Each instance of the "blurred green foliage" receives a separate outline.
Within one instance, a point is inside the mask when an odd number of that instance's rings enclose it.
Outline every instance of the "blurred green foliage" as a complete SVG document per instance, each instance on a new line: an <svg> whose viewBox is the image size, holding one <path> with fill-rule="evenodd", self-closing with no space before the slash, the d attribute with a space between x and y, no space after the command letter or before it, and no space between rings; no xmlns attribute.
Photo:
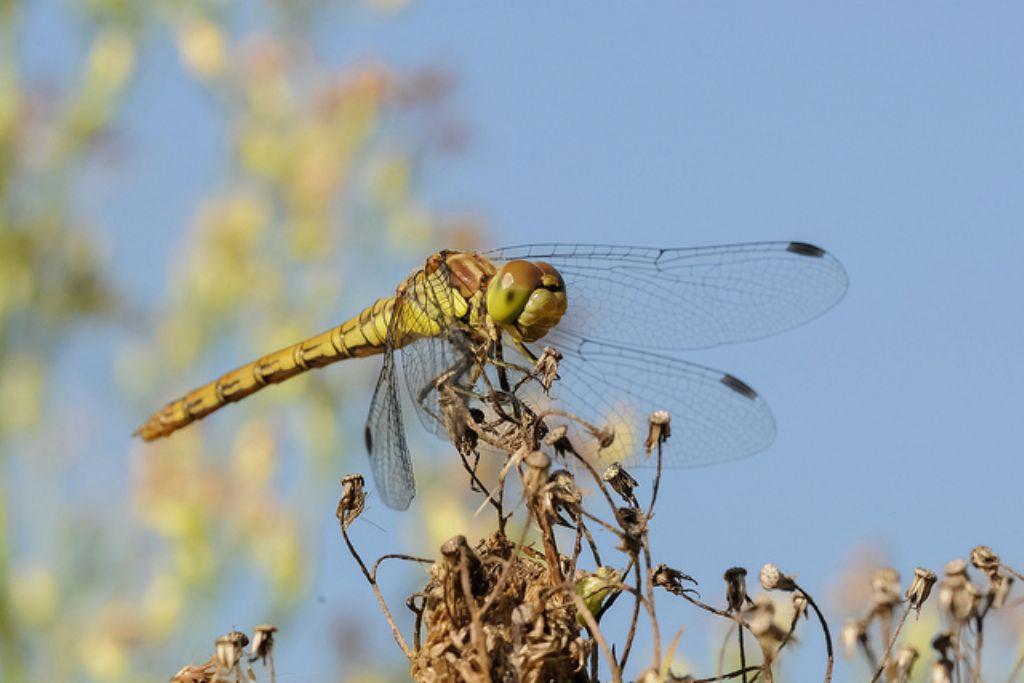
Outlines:
<svg viewBox="0 0 1024 683"><path fill-rule="evenodd" d="M19 2L0 3L0 679L127 681L169 677L193 651L175 646L191 630L205 628L230 597L226 587L244 578L257 581L267 606L266 620L286 621L308 584L312 535L334 510L311 510L308 502L340 477L337 405L342 397L317 376L284 385L223 422L225 429L189 428L172 440L144 446L124 440L124 452L110 453L81 440L72 416L122 410L141 420L138 405L156 409L189 378L205 381L195 370L227 349L237 363L322 330L346 293L345 256L354 250L384 253L399 243L423 255L435 240L437 221L413 193L416 162L425 145L421 133L411 140L403 120L435 118L449 81L433 70L402 74L371 62L339 69L318 62L308 38L324 6L316 2L256 3L262 21L239 33L237 15L254 5L196 1L91 0L58 9L81 38L81 53L57 91L29 79L19 48L26 8ZM198 84L231 137L223 152L221 180L202 199L168 262L157 309L137 295L141 284L115 281L104 244L117 231L81 205L80 190L123 117L124 102L156 41L172 40L185 73ZM110 371L120 396L85 388L92 405L74 406L52 369L74 343L83 323L116 331ZM108 503L100 508L76 490L76 473L102 460L132 468L130 475L99 495ZM281 486L281 452L298 448L306 459L290 490ZM447 233L456 245L472 231ZM218 632L203 633L211 645Z"/></svg>

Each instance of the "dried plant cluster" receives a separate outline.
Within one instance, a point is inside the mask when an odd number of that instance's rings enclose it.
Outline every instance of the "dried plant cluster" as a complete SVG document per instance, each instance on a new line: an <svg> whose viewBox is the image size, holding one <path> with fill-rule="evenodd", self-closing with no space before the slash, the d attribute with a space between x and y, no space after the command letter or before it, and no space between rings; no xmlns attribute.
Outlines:
<svg viewBox="0 0 1024 683"><path fill-rule="evenodd" d="M662 445L671 435L670 415L660 410L649 417L646 451L656 474L646 502L637 481L618 463L599 470L580 453L600 452L613 444L615 433L555 408L536 408L536 403L522 398L520 390L530 382L546 391L557 374L558 352L546 348L538 363L517 382L496 390L485 380L485 392L467 397L464 389L439 380L437 387L444 423L468 473L468 482L494 513L494 531L473 545L460 535L447 540L436 559L387 554L368 568L350 538L350 526L363 510L366 496L361 475L346 476L337 513L345 542L370 585L416 681L621 681L626 671L639 670L637 681L772 680L774 667L808 607L816 611L827 645L824 680L831 679L832 651L828 630L812 599L794 581L769 564L760 572L764 589L792 592L796 610L788 626L776 624L773 602L764 595L754 601L747 593L744 568L726 570L726 603L720 608L701 602L689 575L654 560L648 533L661 483ZM659 590L737 626L740 668L704 679L671 670L681 631L665 647L655 605ZM378 587L377 570L383 561L395 559L429 565L430 581L406 601L416 618L411 641L400 630ZM625 632L615 638L602 627L602 617L615 604L631 616ZM484 483L476 464L497 451L505 460L493 486ZM635 637L645 627L653 638L651 659L636 664ZM592 531L601 528L617 540L614 548L600 548ZM750 637L761 655L747 654L745 644ZM595 492L585 497L583 487Z"/></svg>
<svg viewBox="0 0 1024 683"><path fill-rule="evenodd" d="M935 588L941 622L930 642L934 652L927 679L933 683L949 683L964 681L976 683L986 680L982 665L987 621L990 615L1005 608L1020 605L1020 600L1010 602L1009 595L1013 582L1023 578L1020 572L1004 564L989 546L977 546L970 552L970 563L987 578L987 588L972 582L968 572L968 562L958 558L946 564L942 580L931 570L918 567L908 588L903 592L898 571L889 567L877 570L871 580L871 603L864 617L847 621L841 633L841 639L848 656L863 656L875 674L870 681L905 682L914 680L914 667L920 656L919 649L910 644L900 644L900 635L911 612L918 615ZM1017 659L1007 680L1015 682L1024 668L1024 652ZM877 653L876 639L885 646L880 658Z"/></svg>
<svg viewBox="0 0 1024 683"><path fill-rule="evenodd" d="M262 624L254 627L251 640L245 633L233 631L216 639L214 654L203 664L185 666L171 678L172 683L202 683L225 682L240 683L244 680L249 681L257 679L251 665L258 661L267 669L269 678L273 682L276 678L273 656L274 636L278 629L272 625ZM250 647L249 655L244 654L246 646Z"/></svg>

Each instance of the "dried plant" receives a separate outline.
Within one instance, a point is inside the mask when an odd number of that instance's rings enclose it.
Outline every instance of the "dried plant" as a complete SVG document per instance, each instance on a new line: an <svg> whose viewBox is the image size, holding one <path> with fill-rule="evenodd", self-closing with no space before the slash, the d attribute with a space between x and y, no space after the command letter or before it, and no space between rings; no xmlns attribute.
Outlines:
<svg viewBox="0 0 1024 683"><path fill-rule="evenodd" d="M445 542L436 559L387 554L368 568L351 537L351 526L365 506L362 476L346 476L338 516L344 541L376 596L394 638L408 660L411 676L418 681L572 681L623 680L628 670L639 669L638 681L773 680L774 667L809 604L816 612L828 643L826 681L831 679L831 641L826 624L811 597L771 564L760 572L764 589L793 592L797 609L787 629L775 623L773 602L764 594L754 601L747 596L742 567L726 571L726 606L715 607L700 600L691 577L665 563L655 562L649 535L661 479L663 443L672 435L669 415L662 410L650 415L646 448L655 472L649 496L643 496L638 481L618 463L598 465L601 452L614 444L614 432L552 407L540 408L522 396L531 382L546 392L557 372L557 354L547 349L539 362L509 391L489 389L469 400L463 389L440 378L437 388L445 425L467 471L467 485L480 493L495 516L492 531L474 544L460 534ZM681 633L665 648L656 608L658 589L737 626L751 635L760 648L760 661L748 664L744 655L739 669L713 678L698 678L670 669ZM376 569L389 558L429 564L429 581L406 601L416 620L410 639L402 633L379 588ZM500 453L504 463L494 483L485 482L476 466L484 451ZM632 615L624 634L607 633L601 619L614 604ZM648 629L654 646L649 660L637 664L634 646L639 630ZM600 528L616 540L613 548L601 548L591 531ZM561 426L548 423L557 416Z"/></svg>
<svg viewBox="0 0 1024 683"><path fill-rule="evenodd" d="M1022 575L1001 561L988 546L977 546L970 552L970 564L987 576L989 586L984 589L973 582L968 573L968 562L961 559L948 562L941 580L930 570L918 566L906 591L902 591L899 572L891 567L877 570L872 580L872 603L865 616L846 622L841 637L848 655L861 654L875 673L870 680L902 683L913 680L915 664L920 657L919 649L909 644L899 645L901 634L911 611L918 615L937 586L937 609L941 618L931 640L934 657L926 676L935 683L968 681L979 683L986 679L982 672L986 622L993 611L1017 605L1007 602L1011 584ZM1024 662L1022 655L1009 675L1008 681L1017 680ZM873 633L883 647L881 658L876 654Z"/></svg>

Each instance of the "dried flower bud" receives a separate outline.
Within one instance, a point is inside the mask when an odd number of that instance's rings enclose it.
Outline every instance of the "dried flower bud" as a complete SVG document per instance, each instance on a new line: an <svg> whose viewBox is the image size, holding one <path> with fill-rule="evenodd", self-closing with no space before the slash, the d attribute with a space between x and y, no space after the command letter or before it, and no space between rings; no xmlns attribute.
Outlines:
<svg viewBox="0 0 1024 683"><path fill-rule="evenodd" d="M980 598L979 592L967 576L966 563L962 560L954 560L946 565L946 575L939 585L939 608L944 615L955 624L961 624L965 622L975 614Z"/></svg>
<svg viewBox="0 0 1024 683"><path fill-rule="evenodd" d="M737 611L741 609L747 598L745 579L747 572L746 568L738 567L727 569L723 576L726 586L726 596L729 611Z"/></svg>
<svg viewBox="0 0 1024 683"><path fill-rule="evenodd" d="M215 658L217 665L218 675L227 674L235 670L238 665L244 650L249 641L248 637L243 632L233 631L217 639L215 647Z"/></svg>
<svg viewBox="0 0 1024 683"><path fill-rule="evenodd" d="M1000 559L992 550L989 546L979 545L972 549L970 560L972 565L990 577L999 570L1000 563Z"/></svg>
<svg viewBox="0 0 1024 683"><path fill-rule="evenodd" d="M808 618L808 612L809 602L805 594L799 591L794 591L792 600L794 611L794 619L804 618Z"/></svg>
<svg viewBox="0 0 1024 683"><path fill-rule="evenodd" d="M947 563L944 568L945 576L950 577L961 575L967 578L967 562L961 559L956 559Z"/></svg>
<svg viewBox="0 0 1024 683"><path fill-rule="evenodd" d="M362 476L358 474L344 476L341 481L342 489L342 495L339 501L336 514L343 529L347 529L352 522L361 514L365 507L365 497L364 480Z"/></svg>
<svg viewBox="0 0 1024 683"><path fill-rule="evenodd" d="M943 659L933 662L928 683L952 683L954 666L952 661Z"/></svg>
<svg viewBox="0 0 1024 683"><path fill-rule="evenodd" d="M683 595L688 592L697 592L693 589L687 588L682 585L683 581L691 582L695 585L698 583L692 577L664 564L658 564L654 569L652 573L653 585L663 588L669 592L676 595Z"/></svg>
<svg viewBox="0 0 1024 683"><path fill-rule="evenodd" d="M265 665L267 657L272 657L274 642L274 635L278 630L275 626L265 624L254 626L249 661L253 662L260 658Z"/></svg>
<svg viewBox="0 0 1024 683"><path fill-rule="evenodd" d="M899 676L899 680L907 681L911 680L913 667L919 656L918 650L912 646L906 645L899 648L896 653L895 660L896 668Z"/></svg>
<svg viewBox="0 0 1024 683"><path fill-rule="evenodd" d="M524 493L531 500L542 493L549 480L548 471L551 464L551 458L540 450L529 451L524 454L522 450L516 454L516 459L521 459L527 465L527 469L523 476Z"/></svg>
<svg viewBox="0 0 1024 683"><path fill-rule="evenodd" d="M760 582L762 587L767 591L778 590L786 592L791 592L797 590L796 584L792 577L782 574L776 565L769 563L762 566L760 573Z"/></svg>
<svg viewBox="0 0 1024 683"><path fill-rule="evenodd" d="M640 507L633 491L639 484L628 472L617 463L613 463L603 473L602 478L628 503L633 507Z"/></svg>
<svg viewBox="0 0 1024 683"><path fill-rule="evenodd" d="M994 573L990 579L989 596L991 607L998 609L1003 607L1005 604L1014 580L1012 577L999 573Z"/></svg>
<svg viewBox="0 0 1024 683"><path fill-rule="evenodd" d="M786 632L774 622L775 605L767 595L763 594L757 597L752 604L743 613L744 620L751 632L758 640L760 645L765 652L774 652L786 637Z"/></svg>
<svg viewBox="0 0 1024 683"><path fill-rule="evenodd" d="M611 427L605 427L595 432L595 437L597 438L600 449L606 449L611 447L615 440L615 430Z"/></svg>
<svg viewBox="0 0 1024 683"><path fill-rule="evenodd" d="M893 568L882 568L877 570L872 578L873 603L875 609L891 609L901 602L900 572Z"/></svg>
<svg viewBox="0 0 1024 683"><path fill-rule="evenodd" d="M932 648L939 654L942 659L950 659L951 654L955 648L954 637L950 632L944 632L937 635L931 642Z"/></svg>
<svg viewBox="0 0 1024 683"><path fill-rule="evenodd" d="M563 510L571 517L575 519L579 514L582 501L582 494L575 482L574 476L568 470L558 470L550 474L546 489L550 495L551 508L557 514ZM569 525L564 519L559 521L564 525Z"/></svg>
<svg viewBox="0 0 1024 683"><path fill-rule="evenodd" d="M861 619L850 619L844 625L840 633L840 641L842 642L845 654L847 658L851 658L855 656L858 647L862 642L866 642L866 625Z"/></svg>
<svg viewBox="0 0 1024 683"><path fill-rule="evenodd" d="M668 411L661 410L650 413L649 420L649 429L645 444L646 454L649 457L655 447L662 444L671 436L670 421L670 415Z"/></svg>
<svg viewBox="0 0 1024 683"><path fill-rule="evenodd" d="M557 373L558 365L562 358L562 354L557 350L551 347L545 346L533 369L534 374L540 377L539 381L546 392L549 392L554 380L558 377Z"/></svg>
<svg viewBox="0 0 1024 683"><path fill-rule="evenodd" d="M919 613L922 606L929 596L932 588L937 579L936 575L931 571L917 566L915 569L915 576L911 584L906 593L906 597L910 602L911 606Z"/></svg>
<svg viewBox="0 0 1024 683"><path fill-rule="evenodd" d="M559 456L563 456L567 453L576 453L575 449L568 437L568 429L566 425L558 425L549 430L543 439L545 444L552 447Z"/></svg>

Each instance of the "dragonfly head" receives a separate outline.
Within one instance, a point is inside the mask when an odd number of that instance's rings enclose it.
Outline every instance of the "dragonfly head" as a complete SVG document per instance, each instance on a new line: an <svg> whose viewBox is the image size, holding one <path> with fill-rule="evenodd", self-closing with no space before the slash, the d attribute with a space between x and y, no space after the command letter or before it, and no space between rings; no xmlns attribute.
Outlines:
<svg viewBox="0 0 1024 683"><path fill-rule="evenodd" d="M487 312L493 320L522 341L531 342L543 338L559 321L568 307L564 281L559 272L552 266L544 262L530 262L523 260L512 260L502 266L491 279L486 294Z"/></svg>

